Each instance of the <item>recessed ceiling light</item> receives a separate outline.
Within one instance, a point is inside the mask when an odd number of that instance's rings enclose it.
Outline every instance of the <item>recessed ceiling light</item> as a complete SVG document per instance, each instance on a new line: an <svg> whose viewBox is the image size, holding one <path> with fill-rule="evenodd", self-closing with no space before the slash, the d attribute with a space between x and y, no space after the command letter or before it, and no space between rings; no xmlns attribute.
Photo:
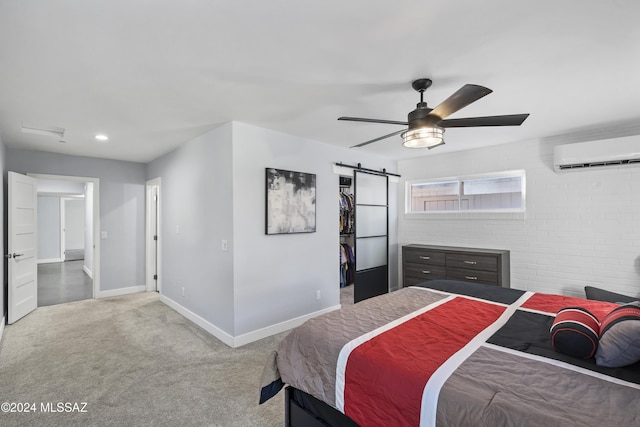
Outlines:
<svg viewBox="0 0 640 427"><path fill-rule="evenodd" d="M97 134L96 136L95 134L95 139L99 141L107 141L109 139L107 135L101 134Z"/></svg>

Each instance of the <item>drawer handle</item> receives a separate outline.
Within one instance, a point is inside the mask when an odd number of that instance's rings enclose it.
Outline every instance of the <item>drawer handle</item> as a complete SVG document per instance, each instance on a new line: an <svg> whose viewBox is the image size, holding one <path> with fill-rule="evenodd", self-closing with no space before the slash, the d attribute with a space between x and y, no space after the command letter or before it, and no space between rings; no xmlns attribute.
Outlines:
<svg viewBox="0 0 640 427"><path fill-rule="evenodd" d="M467 264L474 265L478 263L475 261L469 261L465 260L464 263Z"/></svg>
<svg viewBox="0 0 640 427"><path fill-rule="evenodd" d="M475 276L465 276L466 279L471 280L477 280L479 279Z"/></svg>
<svg viewBox="0 0 640 427"><path fill-rule="evenodd" d="M430 274L431 272L427 270L422 270L422 273L425 274Z"/></svg>
<svg viewBox="0 0 640 427"><path fill-rule="evenodd" d="M424 260L428 260L431 258L428 256L419 256L419 258Z"/></svg>

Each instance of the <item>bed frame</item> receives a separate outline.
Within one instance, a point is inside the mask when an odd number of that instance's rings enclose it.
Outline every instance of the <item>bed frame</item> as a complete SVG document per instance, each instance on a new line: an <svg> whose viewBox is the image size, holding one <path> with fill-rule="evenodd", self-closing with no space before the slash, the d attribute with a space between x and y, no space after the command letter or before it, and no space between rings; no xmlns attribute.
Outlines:
<svg viewBox="0 0 640 427"><path fill-rule="evenodd" d="M308 394L290 386L285 387L285 427L359 427L358 424L345 415L323 402Z"/></svg>
<svg viewBox="0 0 640 427"><path fill-rule="evenodd" d="M490 322L491 329L482 329L481 346L474 350L475 358L465 359L467 375L464 370L447 372L451 387L432 389L437 401L419 409L418 417L425 411L429 420L442 413L441 423L453 424L468 420L475 416L482 417L487 406L493 402L492 391L509 385L513 378L524 378L546 380L551 372L563 379L563 386L549 389L549 398L558 398L558 403L547 408L548 399L541 398L524 407L520 404L526 396L538 397L550 383L541 383L539 388L520 395L514 390L506 390L507 394L490 412L492 418L517 422L522 417L545 418L553 425L555 420L576 418L589 425L604 424L629 425L640 416L633 403L638 401L639 388L631 383L640 384L640 363L622 369L601 367L592 359L580 359L554 350L549 330L560 307L577 304L595 310L602 316L611 312L615 304L592 301L552 294L527 294L522 290L465 282L436 280L429 283L430 294L417 289L406 289L378 300L373 299L363 303L366 310L394 308L388 315L392 320L397 313L397 308L406 305L405 310L415 310L408 304L423 305L434 299L433 293L438 291L455 295L450 301L437 306L447 308L426 318L448 325L445 315L460 308L485 309L488 303L492 309L483 321ZM314 357L297 364L286 362L289 358L305 358L306 345L316 345L322 339L328 340L335 351L338 346L330 339L338 334L319 332L318 328L333 326L358 325L358 309L342 311L340 318L318 318L316 325L300 326L283 339L277 353L273 352L266 367L263 382L271 381L261 389L261 400L265 400L275 395L289 379L305 390L305 381L297 382L296 378L316 375L325 360L319 357ZM334 405L335 400L331 396L336 387L335 382L308 388L316 397L293 386L285 387L285 427L357 427L358 423L343 413L320 400L326 395ZM394 420L405 415L403 409L397 406L388 408L394 415L374 413L384 409L383 405L367 406L357 399L359 393L368 392L366 382L367 371L354 367L354 376L359 375L361 388L351 388L349 397L357 397L347 401L346 411L366 425L367 420ZM570 385L574 381L582 381L585 374L590 378L588 384L602 384L602 391L591 388L590 400L602 396L612 399L609 406L594 406L585 400L578 401L579 389ZM463 393L468 385L469 372L485 374L487 387L477 396ZM358 334L367 333L368 327L364 326L347 330L336 343L340 344ZM503 377L502 363L514 369L522 369L524 377ZM456 326L468 326L475 318L472 312L464 316L465 322L451 323ZM505 315L495 304L513 308L499 324L494 318ZM540 358L551 361L539 366L529 366L528 360ZM402 391L403 382L398 381L389 385L390 390ZM412 355L424 351L424 346L413 346ZM280 355L286 361L275 370ZM284 380L279 374L271 378L269 368L274 374L286 373ZM459 407L467 404L470 408L461 413ZM425 366L427 370L439 369L439 366ZM573 408L564 405L569 401L577 405ZM474 339L480 335L469 334L466 338ZM520 355L521 348L530 350ZM419 400L420 396L413 395L413 401ZM581 408L579 413L567 411ZM597 373L587 375L583 370ZM578 368L564 367L565 363ZM485 369L489 363L493 369ZM328 366L335 362L332 358ZM599 378L600 374L609 378Z"/></svg>

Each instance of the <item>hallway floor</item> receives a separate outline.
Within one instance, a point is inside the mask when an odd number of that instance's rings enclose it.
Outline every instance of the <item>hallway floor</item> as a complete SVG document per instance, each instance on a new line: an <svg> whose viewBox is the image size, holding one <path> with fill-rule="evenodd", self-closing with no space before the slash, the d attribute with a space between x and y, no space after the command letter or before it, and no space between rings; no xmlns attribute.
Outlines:
<svg viewBox="0 0 640 427"><path fill-rule="evenodd" d="M93 280L84 272L83 267L84 260L66 261L68 262L38 264L38 307L52 305L92 298L93 286Z"/></svg>

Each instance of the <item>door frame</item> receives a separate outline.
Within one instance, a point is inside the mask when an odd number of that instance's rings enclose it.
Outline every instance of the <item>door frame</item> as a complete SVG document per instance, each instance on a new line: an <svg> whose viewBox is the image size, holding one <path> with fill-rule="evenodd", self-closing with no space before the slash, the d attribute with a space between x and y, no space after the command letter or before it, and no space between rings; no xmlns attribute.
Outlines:
<svg viewBox="0 0 640 427"><path fill-rule="evenodd" d="M65 237L66 239L65 232L65 225L66 221L65 220L65 200L62 195L59 199L60 207L59 205L60 213L59 221L60 233L60 257L62 263L66 260L65 252L66 248Z"/></svg>
<svg viewBox="0 0 640 427"><path fill-rule="evenodd" d="M93 283L92 298L96 299L100 291L100 213L100 178L88 177L71 176L47 174L27 173L27 175L38 179L48 180L69 181L93 183L93 204L92 208L93 226L93 234L92 238L93 254L92 277Z"/></svg>
<svg viewBox="0 0 640 427"><path fill-rule="evenodd" d="M145 274L146 291L151 292L156 291L161 294L161 285L162 281L161 266L162 243L161 230L161 178L159 177L146 181L146 213L145 256L146 263ZM157 235L156 248L156 267L154 272L153 264L154 236ZM152 220L154 214L156 215L156 235L152 228ZM152 189L157 188L157 203L153 203L154 194ZM152 278L157 273L157 279ZM153 208L157 207L157 211Z"/></svg>

